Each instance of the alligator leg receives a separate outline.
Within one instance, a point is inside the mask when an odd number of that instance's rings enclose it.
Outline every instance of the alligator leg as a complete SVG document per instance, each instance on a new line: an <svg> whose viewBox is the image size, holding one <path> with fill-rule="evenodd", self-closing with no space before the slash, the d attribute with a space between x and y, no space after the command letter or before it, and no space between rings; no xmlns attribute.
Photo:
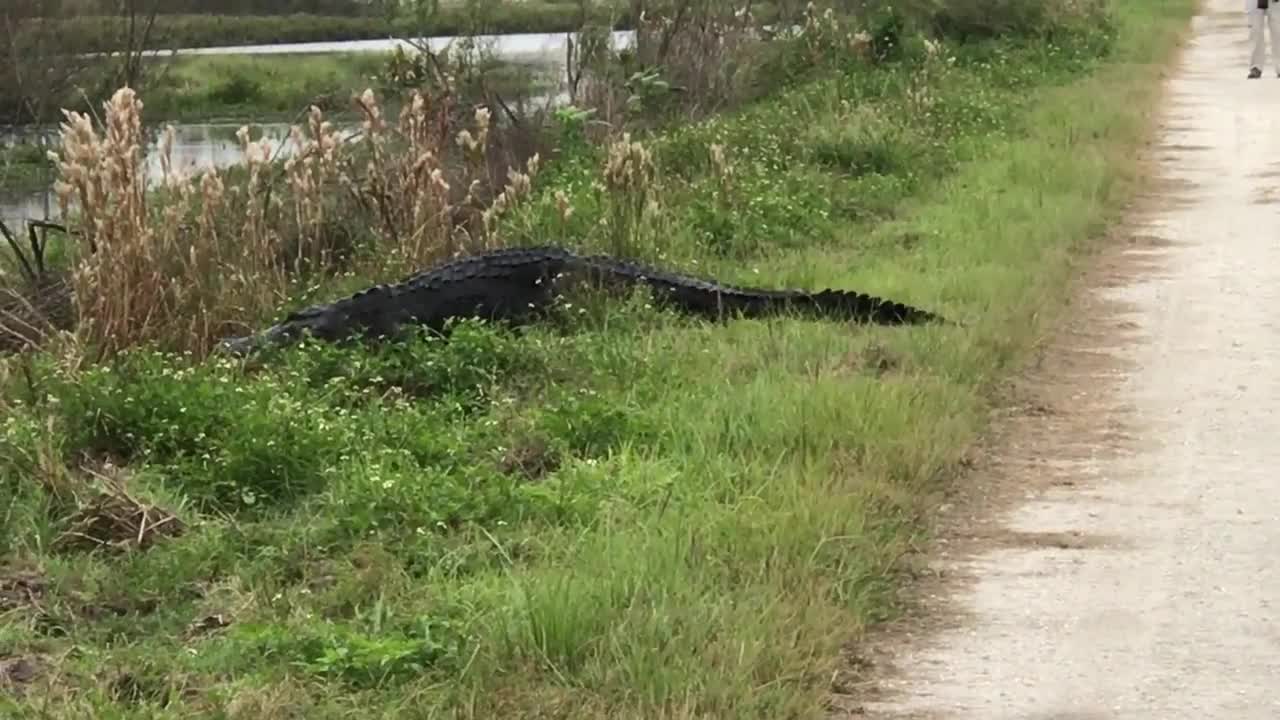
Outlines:
<svg viewBox="0 0 1280 720"><path fill-rule="evenodd" d="M406 283L395 297L395 311L399 316L399 322L419 324L442 334L451 318L475 318L520 326L541 317L550 306L555 292L555 279L563 263L531 258L526 261L466 267L454 273L425 282Z"/></svg>

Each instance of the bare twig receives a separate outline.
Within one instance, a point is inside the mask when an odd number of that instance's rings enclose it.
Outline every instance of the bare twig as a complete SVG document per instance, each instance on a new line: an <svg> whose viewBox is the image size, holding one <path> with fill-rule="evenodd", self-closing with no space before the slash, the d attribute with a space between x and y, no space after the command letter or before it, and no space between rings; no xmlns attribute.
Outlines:
<svg viewBox="0 0 1280 720"><path fill-rule="evenodd" d="M4 221L0 218L0 234L3 234L6 242L10 247L14 255L22 267L22 271L27 280L31 282L36 282L37 276L35 271L17 241L15 236Z"/></svg>
<svg viewBox="0 0 1280 720"><path fill-rule="evenodd" d="M46 267L44 259L46 244L37 234L37 228L42 227L31 221L27 223L29 242L32 252L32 260L40 277L44 276L46 272Z"/></svg>
<svg viewBox="0 0 1280 720"><path fill-rule="evenodd" d="M55 541L55 547L70 548L87 545L93 548L122 550L131 547L144 549L162 537L174 537L185 531L186 527L176 515L154 505L143 502L128 492L122 479L107 476L93 468L82 466L81 471L103 484L95 496L64 521L71 524Z"/></svg>
<svg viewBox="0 0 1280 720"><path fill-rule="evenodd" d="M493 98L499 106L505 113L515 128L524 130L524 126L522 121L511 109L496 90L490 92Z"/></svg>

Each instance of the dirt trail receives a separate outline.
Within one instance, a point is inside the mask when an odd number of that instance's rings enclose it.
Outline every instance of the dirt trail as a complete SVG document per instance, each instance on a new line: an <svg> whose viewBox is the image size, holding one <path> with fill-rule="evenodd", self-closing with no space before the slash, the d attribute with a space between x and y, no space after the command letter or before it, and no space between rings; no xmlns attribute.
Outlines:
<svg viewBox="0 0 1280 720"><path fill-rule="evenodd" d="M965 483L990 493L952 508L936 581L925 581L924 618L905 618L882 663L892 667L854 717L1073 720L1111 719L1280 719L1280 82L1270 61L1261 80L1247 80L1247 28L1241 0L1207 0L1170 84L1153 158L1157 180L1129 222L1116 250L1107 252L1077 301L1071 320L1022 384L1020 407L1000 423L980 473Z"/></svg>

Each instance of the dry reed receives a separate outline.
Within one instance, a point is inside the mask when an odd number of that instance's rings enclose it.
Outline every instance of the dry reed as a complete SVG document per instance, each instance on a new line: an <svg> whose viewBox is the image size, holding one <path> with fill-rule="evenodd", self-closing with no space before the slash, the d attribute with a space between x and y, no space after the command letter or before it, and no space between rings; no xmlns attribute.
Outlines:
<svg viewBox="0 0 1280 720"><path fill-rule="evenodd" d="M100 133L87 115L66 111L59 152L53 154L60 176L55 188L64 214L79 233L71 274L77 334L98 359L142 343L204 355L220 337L280 311L300 285L334 272L405 273L447 255L498 244L493 221L530 193L539 162L536 154L495 179L491 120L487 107L474 112L474 127L454 130L452 98L412 92L394 125L386 121L372 90L352 99L363 116L360 140L347 142L314 106L302 125L291 128L291 153L282 162L273 158L265 141L252 141L247 126L238 133L244 155L236 168L206 169L191 178L174 173L169 156L173 130L166 130L159 145L162 176L158 184L148 180L141 101L131 88L121 88L104 105L106 126Z"/></svg>

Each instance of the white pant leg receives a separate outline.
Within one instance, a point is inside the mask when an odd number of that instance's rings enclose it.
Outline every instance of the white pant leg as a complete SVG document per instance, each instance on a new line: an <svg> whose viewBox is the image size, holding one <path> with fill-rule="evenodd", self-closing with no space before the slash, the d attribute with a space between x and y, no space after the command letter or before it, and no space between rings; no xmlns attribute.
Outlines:
<svg viewBox="0 0 1280 720"><path fill-rule="evenodd" d="M1267 11L1252 7L1248 12L1250 39L1252 50L1250 64L1250 68L1262 68L1265 63L1265 56L1266 26L1269 20L1268 15L1274 15Z"/></svg>
<svg viewBox="0 0 1280 720"><path fill-rule="evenodd" d="M1270 39L1270 47L1273 60L1278 75L1280 75L1280 7L1272 7L1265 11Z"/></svg>

